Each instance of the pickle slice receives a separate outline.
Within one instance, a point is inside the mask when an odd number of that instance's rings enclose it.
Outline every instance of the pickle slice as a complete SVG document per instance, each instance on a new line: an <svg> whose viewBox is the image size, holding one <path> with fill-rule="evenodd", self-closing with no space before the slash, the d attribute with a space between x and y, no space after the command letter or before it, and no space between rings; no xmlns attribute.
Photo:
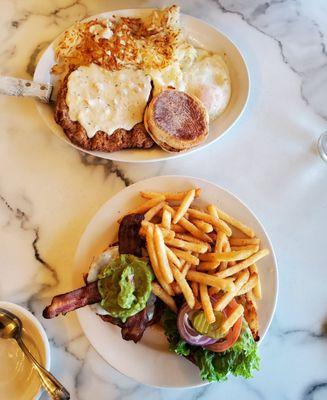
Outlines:
<svg viewBox="0 0 327 400"><path fill-rule="evenodd" d="M214 339L219 339L225 336L225 335L221 333L220 328L225 318L224 314L221 312L215 311L214 313L216 317L216 321L214 323L210 324L206 321L205 315L203 311L198 311L198 312L194 314L191 320L193 327L201 334L205 335Z"/></svg>

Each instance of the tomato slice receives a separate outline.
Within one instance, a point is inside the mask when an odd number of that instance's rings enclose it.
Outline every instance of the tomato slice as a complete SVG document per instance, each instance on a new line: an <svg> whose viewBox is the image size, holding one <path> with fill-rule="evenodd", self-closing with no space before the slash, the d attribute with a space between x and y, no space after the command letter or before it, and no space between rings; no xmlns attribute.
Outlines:
<svg viewBox="0 0 327 400"><path fill-rule="evenodd" d="M236 322L232 328L231 328L226 336L223 340L217 342L210 345L204 347L214 352L223 352L229 349L238 339L240 335L242 324L242 315ZM235 309L238 305L234 298L223 311L226 316L228 317Z"/></svg>

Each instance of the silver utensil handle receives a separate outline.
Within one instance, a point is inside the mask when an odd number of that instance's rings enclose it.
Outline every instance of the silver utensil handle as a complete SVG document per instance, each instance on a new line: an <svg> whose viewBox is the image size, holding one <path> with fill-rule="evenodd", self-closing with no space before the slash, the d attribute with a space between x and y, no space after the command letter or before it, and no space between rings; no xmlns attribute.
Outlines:
<svg viewBox="0 0 327 400"><path fill-rule="evenodd" d="M51 397L55 400L70 400L70 394L64 387L50 372L43 368L30 352L26 346L21 338L16 338L19 345L25 355L33 365L34 368L37 373L38 374L43 386Z"/></svg>
<svg viewBox="0 0 327 400"><path fill-rule="evenodd" d="M4 76L0 76L0 94L12 96L17 96L32 97L36 98L45 103L48 103L51 95L52 90L52 86L47 84L43 84L32 81L16 78Z"/></svg>

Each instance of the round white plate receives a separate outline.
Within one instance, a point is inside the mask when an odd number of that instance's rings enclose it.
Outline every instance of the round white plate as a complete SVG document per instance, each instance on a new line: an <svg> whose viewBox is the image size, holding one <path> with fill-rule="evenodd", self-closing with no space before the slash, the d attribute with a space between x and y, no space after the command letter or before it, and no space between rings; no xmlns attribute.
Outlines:
<svg viewBox="0 0 327 400"><path fill-rule="evenodd" d="M217 118L210 126L210 130L209 135L206 141L198 147L182 153L173 154L165 152L156 146L153 149L145 150L136 149L126 150L110 153L95 151L86 151L71 143L65 135L60 126L55 123L53 113L53 106L37 102L37 108L43 119L50 129L59 137L72 146L92 155L103 158L117 161L130 162L147 162L160 161L168 159L177 158L203 148L214 142L230 129L240 116L247 102L249 91L249 76L245 61L239 50L231 40L215 28L200 20L185 14L181 14L181 19L182 25L187 36L192 40L196 42L197 46L215 52L224 52L227 56L227 63L229 68L232 86L232 92L231 99L228 106L222 115ZM58 37L44 52L37 65L34 75L34 81L46 83L54 83L54 78L50 72L51 68L55 62L54 57L54 50ZM87 19L102 18L108 18L114 15L142 17L153 11L153 9L129 9L127 10L118 10L104 13L93 16Z"/></svg>
<svg viewBox="0 0 327 400"><path fill-rule="evenodd" d="M200 187L202 191L201 199L198 203L203 206L213 203L253 228L260 239L262 247L270 249L270 255L259 262L260 275L262 284L263 298L259 303L260 336L262 340L268 329L274 313L276 303L278 286L277 265L272 245L262 225L251 211L236 197L229 192L212 183L197 178L177 176L161 176L141 181L126 188L106 202L99 210L89 224L82 236L78 246L75 258L74 277L74 288L83 285L82 273L87 272L93 258L100 253L111 243L116 240L118 228L117 219L143 202L139 196L139 191L179 191L188 189L192 187ZM160 328L155 326L147 329L141 341L137 344L122 340L119 328L103 321L88 307L77 310L79 320L86 335L93 346L104 359L113 367L122 373L144 384L159 387L171 387L180 388L201 386L207 383L200 380L198 368L186 360L169 351L166 338Z"/></svg>

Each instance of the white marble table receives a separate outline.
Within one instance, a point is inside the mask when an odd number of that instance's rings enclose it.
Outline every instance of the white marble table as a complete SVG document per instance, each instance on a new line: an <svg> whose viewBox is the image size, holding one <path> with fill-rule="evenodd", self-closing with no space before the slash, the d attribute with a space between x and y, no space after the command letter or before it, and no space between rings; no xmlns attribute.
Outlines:
<svg viewBox="0 0 327 400"><path fill-rule="evenodd" d="M321 400L327 398L327 292L326 288L327 208L327 166L319 157L315 147L318 136L327 126L327 6L325 1L217 1L181 1L182 10L210 22L232 37L245 54L252 78L252 89L248 108L239 123L220 141L208 149L177 161L149 164L145 166L114 163L83 156L52 135L40 119L32 100L0 97L0 163L1 167L0 188L0 264L1 268L0 299L15 302L27 307L39 317L50 339L52 351L52 370L68 387L74 399L152 399L261 399L270 400L285 399ZM262 367L253 380L229 379L228 383L214 384L195 390L158 390L140 385L118 373L105 363L89 344L82 332L74 314L52 321L44 321L39 314L53 294L71 289L71 268L74 252L82 231L99 206L125 186L138 180L160 174L187 174L205 178L226 187L240 197L256 212L271 236L278 257L280 273L280 292L277 310L272 326L261 347ZM60 32L77 19L110 9L165 5L166 1L3 0L1 4L0 25L0 73L25 78L31 77L39 51Z"/></svg>

